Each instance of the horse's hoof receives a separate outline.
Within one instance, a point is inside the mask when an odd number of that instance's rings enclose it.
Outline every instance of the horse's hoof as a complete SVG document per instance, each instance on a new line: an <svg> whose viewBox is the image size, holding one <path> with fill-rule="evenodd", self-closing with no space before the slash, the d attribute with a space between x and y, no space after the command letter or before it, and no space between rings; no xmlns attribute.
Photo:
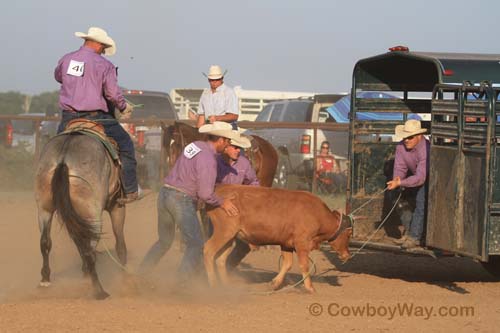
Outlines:
<svg viewBox="0 0 500 333"><path fill-rule="evenodd" d="M39 284L39 286L45 288L50 287L51 283L52 282L46 281L41 281Z"/></svg>
<svg viewBox="0 0 500 333"><path fill-rule="evenodd" d="M109 297L110 296L107 292L104 291L97 293L95 296L96 299L99 300L103 300Z"/></svg>

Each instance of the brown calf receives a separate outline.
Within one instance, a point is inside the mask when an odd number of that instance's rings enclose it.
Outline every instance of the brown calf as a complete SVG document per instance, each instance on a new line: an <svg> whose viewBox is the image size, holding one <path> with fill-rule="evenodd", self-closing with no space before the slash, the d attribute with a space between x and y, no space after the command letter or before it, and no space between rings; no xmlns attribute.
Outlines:
<svg viewBox="0 0 500 333"><path fill-rule="evenodd" d="M350 256L348 245L352 231L352 225L349 218L336 211L332 211L316 196L308 192L250 186L234 185L223 185L216 188L216 193L225 198L231 198L239 210L239 215L231 218L220 208L212 208L207 212L212 222L214 231L212 236L206 243L204 247L204 259L210 285L215 285L216 279L214 268L215 257L220 253L216 262L219 275L223 282L227 284L226 259L230 252L234 239L238 238L248 243L259 245L280 245L283 257L283 264L280 271L271 283L274 289L279 288L292 265L294 249L297 253L305 287L309 292L315 292L309 275L309 252L314 249L318 249L321 242L328 241L341 260L346 261Z"/></svg>

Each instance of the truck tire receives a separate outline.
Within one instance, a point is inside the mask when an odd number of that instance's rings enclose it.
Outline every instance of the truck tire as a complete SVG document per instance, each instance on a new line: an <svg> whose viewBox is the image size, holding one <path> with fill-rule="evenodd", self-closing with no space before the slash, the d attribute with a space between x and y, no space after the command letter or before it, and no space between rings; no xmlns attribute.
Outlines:
<svg viewBox="0 0 500 333"><path fill-rule="evenodd" d="M285 188L285 189L289 187L289 181L290 165L288 159L288 157L281 154L279 156L278 165L276 169L273 185L275 187L281 188Z"/></svg>

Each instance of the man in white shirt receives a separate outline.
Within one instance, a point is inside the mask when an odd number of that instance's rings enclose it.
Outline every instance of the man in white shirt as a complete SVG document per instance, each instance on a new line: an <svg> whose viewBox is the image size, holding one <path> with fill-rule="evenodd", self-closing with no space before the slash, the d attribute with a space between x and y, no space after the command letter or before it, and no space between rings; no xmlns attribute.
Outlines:
<svg viewBox="0 0 500 333"><path fill-rule="evenodd" d="M224 74L220 66L216 65L212 65L209 70L207 77L210 85L210 89L204 91L200 99L198 110L197 128L198 128L207 123L213 123L216 121L221 121L231 123L234 129L237 129L236 122L238 118L239 114L238 100L234 90L230 87L224 84Z"/></svg>

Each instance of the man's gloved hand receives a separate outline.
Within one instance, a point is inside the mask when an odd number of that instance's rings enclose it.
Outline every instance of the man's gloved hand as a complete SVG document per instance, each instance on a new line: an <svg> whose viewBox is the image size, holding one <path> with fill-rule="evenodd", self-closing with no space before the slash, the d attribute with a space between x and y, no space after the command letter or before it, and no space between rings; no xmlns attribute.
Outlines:
<svg viewBox="0 0 500 333"><path fill-rule="evenodd" d="M126 102L126 107L121 113L121 119L130 119L132 113L134 108L133 107L131 104L127 103Z"/></svg>
<svg viewBox="0 0 500 333"><path fill-rule="evenodd" d="M115 117L117 120L122 119L127 120L125 119L130 119L133 109L134 109L132 105L128 103L126 103L126 108L122 111L117 110L119 109L115 109Z"/></svg>

